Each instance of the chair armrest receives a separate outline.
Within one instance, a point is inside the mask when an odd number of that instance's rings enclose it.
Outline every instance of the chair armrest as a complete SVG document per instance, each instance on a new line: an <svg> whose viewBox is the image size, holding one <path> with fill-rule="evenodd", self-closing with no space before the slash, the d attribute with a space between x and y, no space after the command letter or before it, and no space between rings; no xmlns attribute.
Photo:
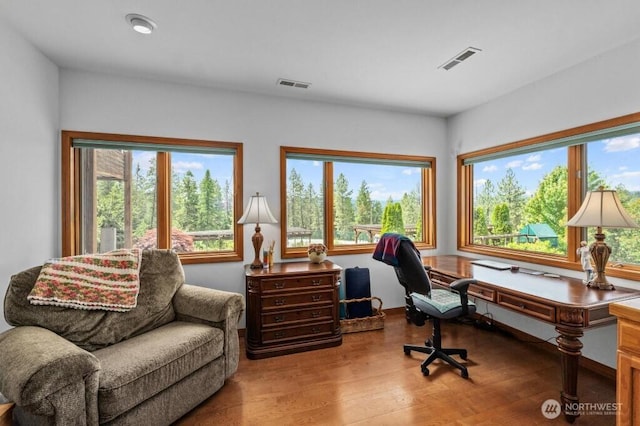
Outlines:
<svg viewBox="0 0 640 426"><path fill-rule="evenodd" d="M244 296L238 293L230 292L187 284L183 284L173 297L173 304L177 320L207 324L224 330L224 350L226 361L226 377L230 377L236 370L239 360L239 342L237 326L245 308Z"/></svg>
<svg viewBox="0 0 640 426"><path fill-rule="evenodd" d="M477 280L472 278L464 278L453 281L450 285L450 288L455 291L459 293L462 307L463 315L468 315L468 295L467 293L469 285L477 283Z"/></svg>
<svg viewBox="0 0 640 426"><path fill-rule="evenodd" d="M20 326L4 332L0 334L0 391L19 407L27 412L41 416L52 416L56 425L79 418L87 419L87 424L98 424L97 399L98 381L100 362L95 356L47 329L31 326Z"/></svg>

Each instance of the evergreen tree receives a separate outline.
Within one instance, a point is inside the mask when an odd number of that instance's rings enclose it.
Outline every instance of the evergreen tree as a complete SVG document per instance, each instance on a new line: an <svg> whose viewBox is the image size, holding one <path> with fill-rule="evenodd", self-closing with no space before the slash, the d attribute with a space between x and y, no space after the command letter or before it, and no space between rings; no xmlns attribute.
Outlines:
<svg viewBox="0 0 640 426"><path fill-rule="evenodd" d="M489 234L488 227L487 218L485 214L485 210L481 207L477 207L474 209L473 226L473 237L483 236L487 236Z"/></svg>
<svg viewBox="0 0 640 426"><path fill-rule="evenodd" d="M404 224L402 218L402 207L400 203L388 202L383 213L382 225L380 233L383 234L389 232L403 234L405 234Z"/></svg>
<svg viewBox="0 0 640 426"><path fill-rule="evenodd" d="M378 224L382 223L383 207L381 202L377 200L373 200L372 203L372 208L371 223L374 224Z"/></svg>
<svg viewBox="0 0 640 426"><path fill-rule="evenodd" d="M498 184L497 199L497 203L505 203L508 207L511 214L510 220L511 222L512 228L519 228L523 225L522 220L523 212L523 208L526 202L525 191L523 187L517 181L515 174L511 168L508 168L504 177Z"/></svg>
<svg viewBox="0 0 640 426"><path fill-rule="evenodd" d="M475 201L474 207L479 207L484 209L485 217L491 217L492 212L493 208L497 203L497 196L495 187L491 180L486 180L483 185L481 191L477 195Z"/></svg>
<svg viewBox="0 0 640 426"><path fill-rule="evenodd" d="M305 196L306 199L307 221L305 225L306 229L312 230L312 237L317 238L322 238L323 222L323 216L322 200L316 192L312 183L308 183Z"/></svg>
<svg viewBox="0 0 640 426"><path fill-rule="evenodd" d="M200 183L200 190L198 208L198 229L203 231L206 230L216 230L221 229L222 215L222 198L221 189L217 181L213 180L209 170L206 170L204 175Z"/></svg>
<svg viewBox="0 0 640 426"><path fill-rule="evenodd" d="M370 192L367 184L365 180L363 180L360 187L357 197L356 202L356 211L355 222L358 224L370 224L375 223L372 221L373 217L372 202Z"/></svg>
<svg viewBox="0 0 640 426"><path fill-rule="evenodd" d="M303 227L304 221L303 199L304 195L304 183L300 174L293 168L289 174L287 194L287 227Z"/></svg>
<svg viewBox="0 0 640 426"><path fill-rule="evenodd" d="M508 205L506 203L502 203L495 206L492 213L493 233L497 235L510 234L514 231L510 220L510 213Z"/></svg>
<svg viewBox="0 0 640 426"><path fill-rule="evenodd" d="M184 175L177 186L172 198L175 200L176 207L174 208L175 213L173 219L174 227L186 231L194 231L198 230L199 214L198 216L199 197L197 184L194 175L189 169Z"/></svg>
<svg viewBox="0 0 640 426"><path fill-rule="evenodd" d="M355 215L353 203L351 198L353 191L349 189L349 184L344 174L340 173L335 183L334 190L334 223L337 239L348 240L352 240L354 237L354 232L351 225L354 223Z"/></svg>
<svg viewBox="0 0 640 426"><path fill-rule="evenodd" d="M420 190L415 189L408 193L404 193L400 203L402 207L403 219L404 224L416 226L422 222L421 206L420 199Z"/></svg>

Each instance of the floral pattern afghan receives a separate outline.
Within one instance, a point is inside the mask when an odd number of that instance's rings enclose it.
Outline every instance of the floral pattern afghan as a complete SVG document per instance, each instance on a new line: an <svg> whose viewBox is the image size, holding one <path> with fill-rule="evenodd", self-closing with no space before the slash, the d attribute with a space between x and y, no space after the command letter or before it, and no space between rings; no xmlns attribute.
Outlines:
<svg viewBox="0 0 640 426"><path fill-rule="evenodd" d="M136 307L139 290L139 275L142 251L138 249L123 249L109 252L65 257L50 260L44 264L33 288L27 298L31 304L40 305L50 305L89 310L103 310L125 312Z"/></svg>

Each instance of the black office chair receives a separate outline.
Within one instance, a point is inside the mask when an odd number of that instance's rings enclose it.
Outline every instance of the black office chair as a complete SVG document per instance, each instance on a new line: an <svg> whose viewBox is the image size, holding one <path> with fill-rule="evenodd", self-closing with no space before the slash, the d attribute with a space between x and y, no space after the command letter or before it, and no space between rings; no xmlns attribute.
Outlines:
<svg viewBox="0 0 640 426"><path fill-rule="evenodd" d="M431 339L427 339L424 346L404 344L404 355L409 355L411 351L429 354L428 358L421 363L421 370L424 376L429 376L428 366L436 359L440 359L461 370L462 378L468 378L468 372L466 367L454 359L449 355L459 355L464 361L467 357L466 349L442 348L442 338L440 324L440 320L457 318L466 316L475 312L476 308L474 303L468 300L467 291L469 285L477 281L473 279L460 279L451 283L450 290L432 288L427 271L422 263L420 255L412 241L404 236L397 234L383 234L374 253L374 259L382 261L393 266L400 284L405 288L406 313L407 321L419 326L425 325L425 320L431 319L433 323L433 335ZM385 261L385 252L387 257Z"/></svg>

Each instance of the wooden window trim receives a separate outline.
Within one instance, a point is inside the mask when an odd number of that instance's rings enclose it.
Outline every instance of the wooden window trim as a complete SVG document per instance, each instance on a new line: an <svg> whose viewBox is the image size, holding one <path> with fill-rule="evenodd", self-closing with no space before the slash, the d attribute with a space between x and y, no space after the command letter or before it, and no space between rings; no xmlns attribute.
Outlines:
<svg viewBox="0 0 640 426"><path fill-rule="evenodd" d="M287 154L304 154L322 156L331 156L349 158L367 158L391 161L415 161L430 162L430 168L423 168L421 178L422 191L424 199L422 204L424 241L415 243L418 249L436 249L436 161L435 157L364 152L280 146L280 165L281 235L280 235L282 258L298 258L307 256L307 251L305 247L299 247L291 248L287 247L287 192ZM366 244L334 246L333 215L333 180L328 178L325 182L325 191L324 204L325 214L324 233L329 255L358 254L371 253L376 244ZM324 161L324 176L333 176L333 163Z"/></svg>
<svg viewBox="0 0 640 426"><path fill-rule="evenodd" d="M241 216L244 203L242 191L243 163L243 143L161 137L117 134L62 130L61 135L62 152L61 157L62 165L61 169L62 235L61 247L63 256L80 254L81 206L81 193L76 189L80 187L80 157L73 146L74 139L105 140L117 142L142 143L161 146L172 145L179 147L205 147L228 148L235 151L233 169L234 167L234 250L223 252L204 252L178 253L183 264L243 261L243 226L236 223ZM170 245L171 172L170 167L170 153L159 152L157 168L158 214L158 246L167 249Z"/></svg>
<svg viewBox="0 0 640 426"><path fill-rule="evenodd" d="M578 241L584 239L591 240L593 236L587 236L584 228L568 227L567 236L567 256L548 255L536 252L534 257L531 252L472 244L472 234L473 178L471 166L464 165L464 161L473 158L524 147L533 146L554 140L565 138L633 123L640 122L640 112L623 116L509 143L458 155L457 160L457 203L457 247L459 251L503 258L561 268L575 270L582 270L579 257L576 253ZM586 175L585 152L585 145L568 146L568 217L572 217L581 205L584 181L580 178ZM610 276L634 280L640 279L640 266L627 264L622 267L607 267L606 274Z"/></svg>

